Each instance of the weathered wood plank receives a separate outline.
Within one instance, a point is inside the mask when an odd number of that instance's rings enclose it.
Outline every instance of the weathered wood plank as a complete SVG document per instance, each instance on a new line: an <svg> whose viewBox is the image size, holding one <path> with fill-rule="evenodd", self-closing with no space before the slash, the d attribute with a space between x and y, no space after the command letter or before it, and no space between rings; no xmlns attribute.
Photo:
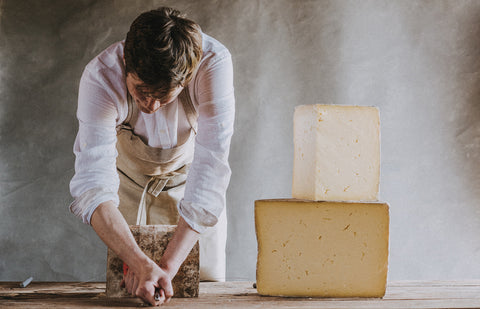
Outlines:
<svg viewBox="0 0 480 309"><path fill-rule="evenodd" d="M21 288L17 282L0 282L0 297L7 293L30 294L34 294L38 293L45 294L71 294L94 293L104 293L106 288L105 282L34 282L29 285L25 288Z"/></svg>
<svg viewBox="0 0 480 309"><path fill-rule="evenodd" d="M266 297L258 295L250 282L200 283L200 294L198 298L192 299L175 298L168 304L168 308L273 308L417 308L480 308L480 280L471 280L469 281L422 281L392 282L388 284L387 293L383 299L371 299L345 298L339 299ZM105 295L105 283L60 283L34 282L26 288L20 288L17 283L0 283L0 307L25 308L107 308L111 307L136 308L143 305L139 299L108 299Z"/></svg>

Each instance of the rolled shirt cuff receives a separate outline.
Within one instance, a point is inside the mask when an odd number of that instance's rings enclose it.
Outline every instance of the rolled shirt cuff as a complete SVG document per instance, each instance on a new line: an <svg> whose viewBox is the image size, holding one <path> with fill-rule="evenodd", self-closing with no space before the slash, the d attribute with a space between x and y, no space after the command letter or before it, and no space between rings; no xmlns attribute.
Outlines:
<svg viewBox="0 0 480 309"><path fill-rule="evenodd" d="M193 203L185 201L183 198L178 204L178 211L180 215L191 228L197 232L201 234L210 227L215 226L218 221L218 217L203 208L194 206Z"/></svg>
<svg viewBox="0 0 480 309"><path fill-rule="evenodd" d="M94 188L85 192L75 199L70 205L70 210L74 215L82 220L84 224L90 225L91 217L93 213L96 209L101 203L109 201L113 201L118 208L119 203L119 199L118 195L114 192L109 191L103 188Z"/></svg>

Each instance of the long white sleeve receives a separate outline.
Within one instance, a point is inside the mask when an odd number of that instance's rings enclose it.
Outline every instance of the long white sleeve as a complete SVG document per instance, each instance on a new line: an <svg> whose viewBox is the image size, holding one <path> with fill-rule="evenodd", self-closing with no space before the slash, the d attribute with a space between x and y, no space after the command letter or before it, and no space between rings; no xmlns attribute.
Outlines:
<svg viewBox="0 0 480 309"><path fill-rule="evenodd" d="M89 224L92 213L100 203L112 200L118 205L118 193L119 181L116 169L116 126L117 110L110 95L108 94L106 85L103 85L101 79L95 78L91 75L98 75L97 71L92 73L88 68L83 73L79 89L79 107L77 113L77 117L79 121L79 129L74 146L74 152L76 156L75 167L75 174L70 183L71 194L75 199L70 208L73 213L82 219L84 223Z"/></svg>
<svg viewBox="0 0 480 309"><path fill-rule="evenodd" d="M226 54L209 65L209 69L200 71L195 81L196 96L199 108L198 131L196 138L194 158L188 175L184 198L179 204L179 213L192 228L198 232L203 232L207 227L215 225L225 205L225 194L230 180L231 172L228 161L231 137L233 133L235 106L233 83L233 72L231 56Z"/></svg>

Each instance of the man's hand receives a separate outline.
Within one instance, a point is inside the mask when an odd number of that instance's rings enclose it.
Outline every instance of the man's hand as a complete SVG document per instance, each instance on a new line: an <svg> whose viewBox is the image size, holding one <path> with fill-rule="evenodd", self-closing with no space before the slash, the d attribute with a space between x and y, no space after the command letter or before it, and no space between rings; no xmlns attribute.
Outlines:
<svg viewBox="0 0 480 309"><path fill-rule="evenodd" d="M163 270L153 262L141 266L139 273L135 273L131 268L129 268L126 275L122 281L121 285L125 287L128 292L133 296L139 297L154 306L158 306L169 301L173 295L173 290L171 282L171 277ZM159 299L155 301L155 292L156 288L159 292Z"/></svg>
<svg viewBox="0 0 480 309"><path fill-rule="evenodd" d="M169 300L173 295L173 289L171 284L171 280L175 274L178 268L173 272L164 271L168 268L162 269L157 265L141 251L131 233L127 223L113 202L110 201L100 204L94 212L91 219L91 224L98 235L104 242L109 247L128 265L130 274L125 279L125 286L127 286L129 292L141 298L151 304L157 306ZM155 301L154 296L155 292L155 288L160 288L160 301Z"/></svg>

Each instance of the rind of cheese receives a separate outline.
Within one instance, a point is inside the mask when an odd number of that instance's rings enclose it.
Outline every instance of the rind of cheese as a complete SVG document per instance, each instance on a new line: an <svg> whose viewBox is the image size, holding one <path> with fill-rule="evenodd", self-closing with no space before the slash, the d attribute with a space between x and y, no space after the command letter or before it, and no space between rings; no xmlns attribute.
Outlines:
<svg viewBox="0 0 480 309"><path fill-rule="evenodd" d="M159 264L169 242L172 238L176 228L174 225L129 225L131 232L141 250L156 263ZM172 280L172 285L174 293L174 297L183 298L198 297L199 293L199 245L197 241ZM108 249L107 258L106 291L106 296L110 298L125 298L134 297L127 293L126 289L119 286L123 278L123 261L110 249Z"/></svg>
<svg viewBox="0 0 480 309"><path fill-rule="evenodd" d="M255 222L258 247L257 270L257 292L262 295L298 297L384 297L386 288L388 264L389 216L389 206L385 203L321 202L291 199L255 200Z"/></svg>
<svg viewBox="0 0 480 309"><path fill-rule="evenodd" d="M300 199L337 201L376 201L378 196L380 177L380 121L378 109L374 107L354 106L319 105L303 105L295 107L294 120L294 154L292 196Z"/></svg>

